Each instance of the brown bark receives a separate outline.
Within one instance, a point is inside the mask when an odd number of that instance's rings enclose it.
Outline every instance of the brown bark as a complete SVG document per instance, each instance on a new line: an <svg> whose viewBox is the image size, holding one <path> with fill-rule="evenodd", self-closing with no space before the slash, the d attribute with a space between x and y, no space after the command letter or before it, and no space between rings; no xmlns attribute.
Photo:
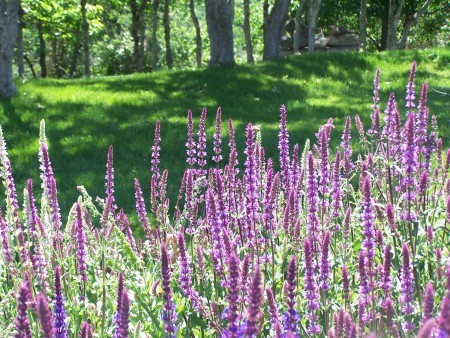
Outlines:
<svg viewBox="0 0 450 338"><path fill-rule="evenodd" d="M39 20L37 24L39 43L39 62L41 70L41 77L43 78L47 77L47 71L46 54L47 56L46 49L46 43L44 38L43 25L41 21Z"/></svg>
<svg viewBox="0 0 450 338"><path fill-rule="evenodd" d="M308 44L308 52L313 52L315 48L315 39L317 20L321 5L321 0L310 0L309 3L309 20L308 25L309 23Z"/></svg>
<svg viewBox="0 0 450 338"><path fill-rule="evenodd" d="M81 7L82 21L82 30L83 42L84 64L84 72L86 77L91 77L90 56L89 33L89 24L87 18L87 12L86 10L87 0L80 0Z"/></svg>
<svg viewBox="0 0 450 338"><path fill-rule="evenodd" d="M19 3L15 0L0 0L0 96L8 98L12 97L18 92L13 80L13 73L12 69L14 54L14 47L16 42L18 27L18 17Z"/></svg>
<svg viewBox="0 0 450 338"><path fill-rule="evenodd" d="M170 4L170 0L164 0L163 21L164 28L164 32L166 51L166 62L169 69L173 69L173 54L171 46L170 33L170 22L169 18Z"/></svg>
<svg viewBox="0 0 450 338"><path fill-rule="evenodd" d="M24 23L23 18L24 12L21 6L20 1L19 4L19 14L18 12L19 22L17 40L17 60L19 77L23 78L25 77L24 66L24 54L23 33Z"/></svg>
<svg viewBox="0 0 450 338"><path fill-rule="evenodd" d="M155 71L157 70L158 58L158 51L157 36L158 20L159 0L154 0L153 3L152 27L152 70Z"/></svg>
<svg viewBox="0 0 450 338"><path fill-rule="evenodd" d="M244 15L243 28L245 40L247 58L247 62L252 64L254 63L253 50L251 38L250 16L250 11L249 0L243 0L244 8Z"/></svg>
<svg viewBox="0 0 450 338"><path fill-rule="evenodd" d="M360 15L359 19L360 37L359 35L360 42L364 51L366 50L367 30L367 0L361 0L360 3Z"/></svg>
<svg viewBox="0 0 450 338"><path fill-rule="evenodd" d="M264 30L264 41L263 60L271 60L280 57L280 40L283 33L286 20L287 13L290 4L290 0L275 0L275 1L265 23Z"/></svg>
<svg viewBox="0 0 450 338"><path fill-rule="evenodd" d="M300 28L301 18L303 14L305 6L303 1L300 1L296 12L295 19L295 23L294 42L294 53L298 53L300 48Z"/></svg>
<svg viewBox="0 0 450 338"><path fill-rule="evenodd" d="M407 18L403 27L401 38L398 44L398 48L401 49L405 49L408 36L409 36L410 30L417 22L422 15L427 11L432 1L433 0L427 0L419 10L415 13Z"/></svg>
<svg viewBox="0 0 450 338"><path fill-rule="evenodd" d="M202 67L202 43L200 27L199 21L195 12L194 0L189 0L189 6L191 18L193 22L195 30L196 52L196 60L197 66L198 68Z"/></svg>
<svg viewBox="0 0 450 338"><path fill-rule="evenodd" d="M135 0L130 0L130 7L132 16L131 33L133 41L133 54L135 69L137 72L141 72L144 70L145 58L145 32L146 26L145 21L145 11L148 4L148 0L143 0L139 3Z"/></svg>
<svg viewBox="0 0 450 338"><path fill-rule="evenodd" d="M234 64L234 45L232 27L232 10L227 0L205 0L206 18L208 30L208 34L210 41L210 57L209 66L226 65Z"/></svg>
<svg viewBox="0 0 450 338"><path fill-rule="evenodd" d="M397 48L397 32L401 14L404 6L404 0L400 0L397 9L396 6L396 0L390 0L389 3L388 19L387 42L386 48L390 50Z"/></svg>

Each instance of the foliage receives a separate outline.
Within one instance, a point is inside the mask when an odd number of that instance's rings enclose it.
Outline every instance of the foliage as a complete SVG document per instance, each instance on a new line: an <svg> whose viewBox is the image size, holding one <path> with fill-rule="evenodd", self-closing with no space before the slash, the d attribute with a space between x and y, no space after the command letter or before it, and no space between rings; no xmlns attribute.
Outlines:
<svg viewBox="0 0 450 338"><path fill-rule="evenodd" d="M200 161L205 143L205 110L200 124L195 121L195 164L186 165L174 213L169 212L167 196L167 171L160 168L159 157L168 151L160 140L158 122L152 150L152 177L135 175L136 209L144 237L135 238L114 190L121 184L112 146L108 152L103 197L94 201L82 186L63 226L61 219L57 187L64 179L54 179L55 147L49 149L44 122L40 124L39 153L40 180L28 180L23 196L23 208L19 208L18 194L6 144L0 129L0 160L5 196L5 207L0 218L1 249L0 274L2 281L0 309L4 317L17 320L0 321L0 329L8 336L31 329L33 337L54 325L57 333L67 329L69 337L76 337L88 322L98 336L139 337L140 333L155 337L225 336L299 336L307 332L312 336L334 335L340 337L358 333L364 337L371 332L392 336L402 330L414 335L424 323L442 336L450 334L447 322L450 299L450 269L448 265L450 198L450 151L443 142L436 118L428 107L427 86L415 85L421 73L414 62L406 89L406 109L391 96L384 114L379 102L383 73L377 72L373 82L370 127L365 127L358 116L343 115L344 119L330 119L320 127L314 139L293 146L295 131L287 121L286 106L281 106L279 127L271 134L255 125L247 124L245 128L245 150L235 145L242 140L242 127L235 135L232 121L228 122L228 139L223 138L225 119L218 112L214 130L214 152L223 156L222 162L204 167ZM280 153L265 154L265 143L275 143ZM139 182L151 187L150 199L142 195ZM41 325L37 322L33 299L39 294L39 316ZM53 320L48 316L47 299L53 300ZM346 119L342 134L334 127ZM177 134L175 143L180 149L184 143ZM163 123L161 140L174 134L165 133ZM140 140L136 139L125 147L131 149ZM34 191L40 184L40 199ZM230 151L222 153L229 143ZM185 150L179 156L186 160Z"/></svg>

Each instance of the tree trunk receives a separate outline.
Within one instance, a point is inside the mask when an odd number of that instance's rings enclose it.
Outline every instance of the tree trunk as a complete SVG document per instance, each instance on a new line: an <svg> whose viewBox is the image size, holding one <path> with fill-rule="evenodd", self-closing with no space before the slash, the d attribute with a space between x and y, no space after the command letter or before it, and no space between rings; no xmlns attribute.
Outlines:
<svg viewBox="0 0 450 338"><path fill-rule="evenodd" d="M387 45L388 27L388 17L386 16L385 15L382 19L381 35L380 46L380 51L383 51L387 49Z"/></svg>
<svg viewBox="0 0 450 338"><path fill-rule="evenodd" d="M163 20L164 30L164 34L166 50L166 62L169 69L173 69L173 55L171 46L170 33L170 22L169 18L170 4L170 0L164 0Z"/></svg>
<svg viewBox="0 0 450 338"><path fill-rule="evenodd" d="M295 23L294 42L294 48L293 46L294 53L298 53L300 48L300 37L301 39L300 33L300 29L301 17L302 17L305 6L303 1L300 1L296 12L295 19Z"/></svg>
<svg viewBox="0 0 450 338"><path fill-rule="evenodd" d="M87 20L86 9L87 0L81 0L80 2L81 6L82 22L83 43L84 63L84 70L86 78L91 76L90 61L90 56L89 35L89 24Z"/></svg>
<svg viewBox="0 0 450 338"><path fill-rule="evenodd" d="M387 44L386 48L389 50L396 49L397 47L397 32L401 14L403 9L404 4L404 0L400 0L397 10L396 7L396 0L390 0L389 2L388 23L387 40Z"/></svg>
<svg viewBox="0 0 450 338"><path fill-rule="evenodd" d="M75 43L72 56L69 72L69 76L73 78L76 74L78 59L80 55L81 42L80 41L80 35L79 30L77 30L75 38Z"/></svg>
<svg viewBox="0 0 450 338"><path fill-rule="evenodd" d="M271 60L280 57L280 43L281 37L283 33L286 20L287 12L289 8L290 0L276 0L269 14L265 25L264 34L264 41L263 60Z"/></svg>
<svg viewBox="0 0 450 338"><path fill-rule="evenodd" d="M13 80L13 72L12 70L14 54L14 47L16 42L18 27L18 13L19 9L17 0L0 0L0 96L10 98L18 92Z"/></svg>
<svg viewBox="0 0 450 338"><path fill-rule="evenodd" d="M39 62L41 70L41 77L43 78L47 77L47 73L46 52L46 45L43 33L43 28L42 21L39 20L37 24L39 43Z"/></svg>
<svg viewBox="0 0 450 338"><path fill-rule="evenodd" d="M309 13L309 23L308 44L308 52L313 52L315 47L315 39L317 20L321 5L321 0L310 0Z"/></svg>
<svg viewBox="0 0 450 338"><path fill-rule="evenodd" d="M232 25L232 13L230 5L226 0L205 0L206 16L207 25L210 42L210 57L209 66L224 65L234 64L234 51Z"/></svg>
<svg viewBox="0 0 450 338"><path fill-rule="evenodd" d="M197 66L198 68L202 67L202 42L199 21L195 12L194 0L189 0L189 6L191 18L193 22L195 29L196 35L195 33L196 49L196 58Z"/></svg>
<svg viewBox="0 0 450 338"><path fill-rule="evenodd" d="M153 0L153 5L152 26L152 70L155 71L157 70L158 58L158 53L157 34L158 22L158 18L159 0Z"/></svg>
<svg viewBox="0 0 450 338"><path fill-rule="evenodd" d="M24 12L21 6L20 1L19 4L19 23L17 41L17 60L19 77L23 78L25 77L24 68L24 54L23 33L24 23L23 18Z"/></svg>
<svg viewBox="0 0 450 338"><path fill-rule="evenodd" d="M406 44L410 31L411 28L416 24L418 20L428 9L432 1L433 0L427 0L421 8L415 13L406 20L403 29L400 41L398 45L399 50L400 49L404 49L406 48Z"/></svg>
<svg viewBox="0 0 450 338"><path fill-rule="evenodd" d="M142 0L139 6L136 0L130 0L130 7L132 16L131 33L133 41L133 52L134 64L136 72L141 72L144 70L145 58L145 31L146 27L145 20L145 11L149 0Z"/></svg>
<svg viewBox="0 0 450 338"><path fill-rule="evenodd" d="M359 35L360 42L364 51L366 51L367 30L367 0L361 0L360 3L360 15L359 19L360 37Z"/></svg>
<svg viewBox="0 0 450 338"><path fill-rule="evenodd" d="M243 0L244 8L244 17L243 28L245 40L247 58L247 62L252 64L254 63L253 50L251 38L250 17L250 13L249 0Z"/></svg>

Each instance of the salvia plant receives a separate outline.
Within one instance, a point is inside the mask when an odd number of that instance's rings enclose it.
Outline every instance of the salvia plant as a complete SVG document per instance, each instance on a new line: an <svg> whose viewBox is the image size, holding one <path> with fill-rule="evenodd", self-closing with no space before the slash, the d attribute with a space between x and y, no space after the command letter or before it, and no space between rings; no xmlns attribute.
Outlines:
<svg viewBox="0 0 450 338"><path fill-rule="evenodd" d="M450 150L443 145L436 120L427 107L427 84L416 95L415 74L417 64L413 63L406 90L406 107L400 107L392 93L384 109L380 105L379 70L375 75L370 129L357 117L346 117L342 135L336 133L333 119L329 119L305 145L290 145L287 106L280 108L279 154L269 159L264 150L262 132L251 123L246 126L245 160L239 162L232 119L222 124L222 110L218 108L215 118L215 131L209 141L206 133L207 111L203 110L198 120L188 111L186 146L186 168L175 205L171 208L167 194L168 171L160 169L161 124L157 122L151 154L151 167L150 196L144 196L139 178L134 180L136 217L130 217L115 203L113 147L108 148L106 159L105 197L93 200L83 185L64 225L59 208L57 186L51 163L44 122L41 123L39 151L41 182L27 181L21 209L3 132L0 127L0 170L5 193L4 207L0 211L0 336L5 337L136 337L440 337L450 337L450 266L448 261L450 237ZM229 158L224 156L223 130L228 129ZM207 154L207 142L212 142L213 154ZM142 227L142 239L135 235L136 227ZM37 199L35 191L40 183L42 191Z"/></svg>

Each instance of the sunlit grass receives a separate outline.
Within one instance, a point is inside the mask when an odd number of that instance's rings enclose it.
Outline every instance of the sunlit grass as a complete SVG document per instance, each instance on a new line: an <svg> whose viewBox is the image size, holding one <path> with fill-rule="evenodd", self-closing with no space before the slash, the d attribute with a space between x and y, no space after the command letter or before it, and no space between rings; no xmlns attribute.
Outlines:
<svg viewBox="0 0 450 338"><path fill-rule="evenodd" d="M405 86L412 60L418 61L415 92L419 93L421 82L427 82L430 88L428 103L431 113L437 115L444 141L449 141L450 75L450 49L434 49L417 51L401 51L368 55L347 53L302 55L289 57L274 62L223 68L153 73L126 76L71 80L31 80L19 86L20 96L0 104L0 120L10 152L14 174L20 194L28 177L37 179L38 126L41 119L46 120L51 157L61 198L61 210L65 215L78 194L75 186L84 184L92 196L103 196L106 153L109 145L113 144L115 150L116 186L117 203L128 212L134 211L133 193L133 177L141 179L144 194L148 199L150 158L155 122L161 120L162 132L161 167L170 169L169 197L174 201L185 164L186 113L188 109L193 109L196 128L202 107L208 108L208 152L212 151L211 136L214 131L214 118L217 107L221 105L223 113L222 133L227 136L226 122L230 117L234 120L242 159L244 127L249 122L260 125L267 157L277 157L277 141L279 108L284 102L288 109L290 140L291 144L299 143L301 149L306 139L313 139L317 128L332 116L335 120L335 133L340 133L346 115L358 115L368 124L371 111L373 78L376 68L381 70L380 86L381 106L383 110L391 90L395 93L399 106L404 107ZM226 138L223 147L227 156Z"/></svg>

